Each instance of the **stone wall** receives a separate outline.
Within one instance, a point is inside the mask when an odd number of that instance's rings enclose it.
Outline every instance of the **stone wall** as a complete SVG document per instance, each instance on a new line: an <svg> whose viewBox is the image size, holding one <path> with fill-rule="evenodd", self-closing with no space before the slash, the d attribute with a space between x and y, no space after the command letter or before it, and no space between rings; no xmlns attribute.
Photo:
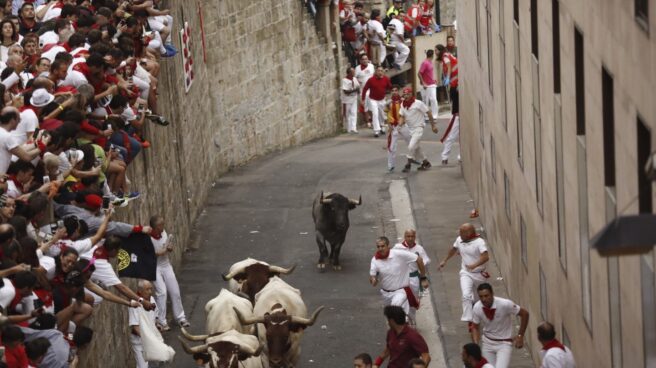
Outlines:
<svg viewBox="0 0 656 368"><path fill-rule="evenodd" d="M193 243L193 222L202 210L208 190L219 175L256 157L335 133L340 128L337 64L331 45L318 35L313 20L307 13L300 0L251 0L191 1L173 0L168 2L176 21L173 43L180 49L179 31L183 20L189 22L192 36L195 80L188 94L184 91L181 56L161 61L159 100L160 110L172 123L167 127L152 125L147 127L146 135L152 145L131 165L129 176L134 190L139 190L144 194L127 208L118 210L117 218L132 223L146 223L151 215L157 213L165 215L168 231L175 234L177 246L174 258L178 263L186 246ZM130 367L135 365L128 347L127 308L104 303L96 310L90 326L96 331L93 345L83 357L81 367ZM203 18L206 60L203 52L200 13Z"/></svg>

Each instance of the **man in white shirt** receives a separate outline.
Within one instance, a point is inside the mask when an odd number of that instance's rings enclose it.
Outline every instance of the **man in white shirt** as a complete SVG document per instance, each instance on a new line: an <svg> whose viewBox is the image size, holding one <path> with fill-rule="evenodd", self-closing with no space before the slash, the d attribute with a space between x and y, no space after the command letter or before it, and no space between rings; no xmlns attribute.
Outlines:
<svg viewBox="0 0 656 368"><path fill-rule="evenodd" d="M360 64L355 67L354 76L358 81L360 88L364 87L367 81L373 76L375 72L375 68L373 64L369 62L368 56L365 54L360 55ZM368 91L362 103L363 107L362 111L366 114L369 110L369 93ZM367 121L371 121L371 117L366 117Z"/></svg>
<svg viewBox="0 0 656 368"><path fill-rule="evenodd" d="M464 364L465 368L494 368L482 355L481 349L478 344L472 343L468 343L463 346L462 355L462 360Z"/></svg>
<svg viewBox="0 0 656 368"><path fill-rule="evenodd" d="M462 294L462 314L461 321L468 322L471 333L472 311L472 307L476 300L474 290L482 283L486 282L489 275L485 270L485 263L489 261L489 255L485 240L477 234L473 225L469 223L465 223L459 227L460 236L456 240L446 257L439 265L440 270L444 267L449 259L459 253L462 258L460 274L460 282Z"/></svg>
<svg viewBox="0 0 656 368"><path fill-rule="evenodd" d="M140 307L136 308L130 308L128 312L129 314L130 340L136 361L136 368L148 368L149 366L148 362L144 359L143 352L143 347L141 339L141 334L139 312L144 307ZM152 296L154 291L153 285L148 280L138 280L138 294L141 300L147 300L154 304L155 302ZM156 310L151 310L145 312L154 325L155 322Z"/></svg>
<svg viewBox="0 0 656 368"><path fill-rule="evenodd" d="M369 39L369 43L372 57L372 62L378 66L382 65L386 57L386 47L384 43L386 33L381 21L380 9L373 9L371 12L371 18L367 24L367 30Z"/></svg>
<svg viewBox="0 0 656 368"><path fill-rule="evenodd" d="M482 354L489 363L497 368L507 368L511 357L513 345L520 350L524 345L523 337L528 324L529 314L526 309L505 298L495 297L491 285L483 282L477 289L480 300L474 305L473 314L472 337L475 344L482 344ZM520 316L520 327L517 335L513 337L513 316Z"/></svg>
<svg viewBox="0 0 656 368"><path fill-rule="evenodd" d="M355 72L353 67L348 67L346 77L342 79L340 98L343 106L343 114L346 124L348 133L358 133L357 128L357 112L358 94L360 86L358 79L354 77Z"/></svg>
<svg viewBox="0 0 656 368"><path fill-rule="evenodd" d="M398 16L393 15L393 18L390 22L387 28L388 32L390 35L390 46L393 46L395 49L394 60L394 68L400 69L406 62L408 58L410 53L410 49L404 42L404 26L402 22L398 18Z"/></svg>
<svg viewBox="0 0 656 368"><path fill-rule="evenodd" d="M428 288L428 281L425 275L425 268L424 263L421 257L414 253L402 250L394 249L390 249L389 238L382 236L377 239L376 244L377 251L374 257L372 257L370 267L370 284L375 287L379 282L381 287L380 291L383 301L384 306L393 305L402 307L407 315L410 307L418 308L419 304L410 287L410 279L411 265L415 264L418 267L422 288Z"/></svg>
<svg viewBox="0 0 656 368"><path fill-rule="evenodd" d="M25 161L30 161L39 156L41 152L45 152L46 146L49 141L49 136L44 136L42 139L40 134L36 143L32 146L24 148L17 143L11 133L18 125L20 121L20 116L19 112L15 107L7 106L2 109L0 113L0 174L5 174L11 162L11 158L12 154Z"/></svg>
<svg viewBox="0 0 656 368"><path fill-rule="evenodd" d="M541 368L575 368L576 366L572 351L557 340L554 326L546 321L539 325L537 329L538 339L542 345L543 348L540 352L542 363Z"/></svg>
<svg viewBox="0 0 656 368"><path fill-rule="evenodd" d="M411 163L419 163L418 160L422 160L419 170L426 170L432 166L421 149L420 143L423 133L426 114L432 126L432 130L437 134L437 127L434 118L426 105L421 101L415 99L414 94L411 88L407 87L403 89L403 102L399 113L400 117L400 126L405 124L410 132L411 138L408 147L408 161L402 172L409 172L411 168Z"/></svg>
<svg viewBox="0 0 656 368"><path fill-rule="evenodd" d="M404 238L403 242L395 244L394 249L402 250L413 253L420 257L423 261L425 268L430 262L430 258L422 245L416 243L416 231L413 229L409 229L404 232ZM420 274L416 264L410 263L409 284L417 300L419 300L421 295L420 293L423 289L420 285ZM411 307L408 316L412 325L415 322L416 308Z"/></svg>

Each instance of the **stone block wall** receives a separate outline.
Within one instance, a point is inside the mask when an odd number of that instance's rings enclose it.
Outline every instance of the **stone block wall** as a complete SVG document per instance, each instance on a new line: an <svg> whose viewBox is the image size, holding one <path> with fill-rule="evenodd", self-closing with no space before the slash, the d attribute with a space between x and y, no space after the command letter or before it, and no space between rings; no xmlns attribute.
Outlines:
<svg viewBox="0 0 656 368"><path fill-rule="evenodd" d="M234 0L194 1L170 0L168 4L176 21L173 37L174 46L180 48L179 32L183 21L190 22L195 79L189 93L184 91L182 62L180 56L160 61L162 68L159 78L159 111L172 122L168 127L153 125L147 126L146 135L152 145L135 160L129 170L132 189L142 191L142 197L117 213L116 219L132 223L146 223L151 215L157 213L165 215L168 233L174 233L177 240L174 258L178 263L185 248L193 242L193 222L202 210L208 190L219 175L256 157L335 133L341 126L339 104L337 62L332 47L318 34L313 20L307 13L300 0ZM93 344L83 356L81 367L133 367L134 363L128 344L127 308L105 303L96 310L90 325L96 332ZM205 37L205 61L201 35L201 20L198 14L202 14ZM133 287L133 280L124 280Z"/></svg>

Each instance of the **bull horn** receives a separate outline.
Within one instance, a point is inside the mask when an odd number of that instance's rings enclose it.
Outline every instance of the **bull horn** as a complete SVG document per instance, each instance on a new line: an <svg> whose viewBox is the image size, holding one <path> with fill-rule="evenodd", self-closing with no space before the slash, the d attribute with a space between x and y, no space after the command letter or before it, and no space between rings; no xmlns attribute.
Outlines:
<svg viewBox="0 0 656 368"><path fill-rule="evenodd" d="M321 306L315 310L310 319L305 318L296 316L292 316L291 319L292 323L295 323L300 324L306 326L311 326L315 323L317 318L319 314L324 308L324 306Z"/></svg>
<svg viewBox="0 0 656 368"><path fill-rule="evenodd" d="M239 319L241 324L245 326L248 325L259 323L263 323L264 321L264 317L254 317L248 318L244 316L243 315L236 307L233 307L233 309Z"/></svg>
<svg viewBox="0 0 656 368"><path fill-rule="evenodd" d="M332 199L325 199L324 197L324 193L322 190L320 198L320 203L323 204L328 204L332 202ZM328 193L328 195L330 194L332 193Z"/></svg>
<svg viewBox="0 0 656 368"><path fill-rule="evenodd" d="M192 335L188 333L184 327L181 327L181 332L184 337L188 340L191 341L205 341L208 337L210 335Z"/></svg>
<svg viewBox="0 0 656 368"><path fill-rule="evenodd" d="M259 356L261 353L263 349L263 345L259 344L257 349L255 351L252 347L248 346L239 345L239 350L241 353L248 354L248 356Z"/></svg>
<svg viewBox="0 0 656 368"><path fill-rule="evenodd" d="M228 281L231 280L234 275L230 274L221 274L222 277L224 281Z"/></svg>
<svg viewBox="0 0 656 368"><path fill-rule="evenodd" d="M178 336L178 339L181 343L184 351L188 354L194 354L206 352L208 348L207 344L205 344L193 347L188 346L187 344L182 337Z"/></svg>
<svg viewBox="0 0 656 368"><path fill-rule="evenodd" d="M361 205L362 203L362 199L361 194L359 198L357 201L353 199L350 199L349 197L349 203L355 205Z"/></svg>
<svg viewBox="0 0 656 368"><path fill-rule="evenodd" d="M291 274L294 270L296 266L296 263L289 268L286 268L288 269L278 266L270 266L269 268L270 272L282 274L286 275Z"/></svg>

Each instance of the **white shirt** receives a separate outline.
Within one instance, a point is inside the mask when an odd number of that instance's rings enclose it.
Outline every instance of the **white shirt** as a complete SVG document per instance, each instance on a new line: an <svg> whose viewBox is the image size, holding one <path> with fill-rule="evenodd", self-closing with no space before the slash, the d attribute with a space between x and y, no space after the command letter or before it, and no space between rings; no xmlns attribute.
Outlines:
<svg viewBox="0 0 656 368"><path fill-rule="evenodd" d="M18 146L13 136L4 128L0 126L0 174L5 174L11 162L11 150Z"/></svg>
<svg viewBox="0 0 656 368"><path fill-rule="evenodd" d="M129 326L139 326L140 324L139 313L139 309L143 309L143 307L139 307L137 308L129 308L128 312L129 320ZM140 336L130 333L130 339L131 343L135 344L141 344L141 340ZM146 311L148 318L153 321L153 325L155 323L156 315L156 309L154 310ZM149 301L154 304L155 302L154 298L151 296Z"/></svg>
<svg viewBox="0 0 656 368"><path fill-rule="evenodd" d="M168 234L164 231L163 231L160 239L156 239L151 236L151 239L155 252L158 253L162 251L166 248L169 238ZM166 266L170 265L170 261L168 252L160 256L157 256L157 266Z"/></svg>
<svg viewBox="0 0 656 368"><path fill-rule="evenodd" d="M31 109L26 109L20 113L20 121L15 130L10 133L15 137L14 140L17 144L21 145L27 142L28 139L27 134L35 131L35 130L39 125L39 121L37 116L35 112Z"/></svg>
<svg viewBox="0 0 656 368"><path fill-rule="evenodd" d="M486 316L483 309L483 305L481 301L477 301L473 308L473 323L480 325L482 325L482 332L483 338L487 337L495 339L508 339L513 337L513 317L519 314L521 307L510 300L498 297L495 296L491 308L496 310L493 320L489 320Z"/></svg>
<svg viewBox="0 0 656 368"><path fill-rule="evenodd" d="M542 358L542 363L541 368L575 368L576 366L573 355L572 351L565 345L565 351L557 347L552 348L546 351L541 349L540 354Z"/></svg>
<svg viewBox="0 0 656 368"><path fill-rule="evenodd" d="M390 249L388 259L378 259L372 257L370 269L370 276L378 276L379 283L381 288L388 291L393 291L409 286L409 274L411 270L410 264L416 264L418 256L414 253L403 251L396 249Z"/></svg>
<svg viewBox="0 0 656 368"><path fill-rule="evenodd" d="M46 276L48 280L52 280L54 278L56 271L56 264L54 258L44 255L40 255L39 258L39 262L40 266L44 268L46 271Z"/></svg>
<svg viewBox="0 0 656 368"><path fill-rule="evenodd" d="M466 266L470 264L476 263L480 258L481 254L488 251L485 240L479 237L467 242L462 241L461 237L458 237L452 246L457 249L461 256L462 257L461 270L467 272L475 272L473 273L481 272L485 270L485 265L478 266L473 271L469 271Z"/></svg>
<svg viewBox="0 0 656 368"><path fill-rule="evenodd" d="M375 68L373 64L369 63L365 69L362 69L362 68L361 64L355 67L355 73L354 77L359 81L360 86L364 86L369 79L373 76L375 72Z"/></svg>
<svg viewBox="0 0 656 368"><path fill-rule="evenodd" d="M377 20L371 19L367 24L367 28L369 36L370 43L378 45L381 44L384 39L386 33L381 23Z"/></svg>
<svg viewBox="0 0 656 368"><path fill-rule="evenodd" d="M340 95L342 103L352 103L357 102L358 98L359 91L360 85L356 77L352 78L353 79L343 78L342 81ZM356 91L349 95L344 93L345 90L350 91Z"/></svg>
<svg viewBox="0 0 656 368"><path fill-rule="evenodd" d="M73 241L69 239L62 239L57 242L51 246L48 250L46 254L49 256L54 257L58 256L61 252L63 248L73 248L77 250L79 254L84 254L93 248L93 245L90 237L85 239Z"/></svg>
<svg viewBox="0 0 656 368"><path fill-rule="evenodd" d="M121 283L114 270L108 260L104 259L97 258L94 263L95 269L91 277L91 279L93 282L106 289L113 286L117 285ZM99 246L94 246L86 253L81 255L82 258L89 259L93 258L93 254L98 247Z"/></svg>
<svg viewBox="0 0 656 368"><path fill-rule="evenodd" d="M424 265L427 266L431 261L424 248L420 244L416 244L411 248L406 247L401 243L397 243L392 249L397 249L413 253L422 258ZM418 270L418 266L415 261L415 263L410 264L411 273Z"/></svg>
<svg viewBox="0 0 656 368"><path fill-rule="evenodd" d="M409 129L423 128L425 124L425 118L428 108L425 103L416 99L413 104L407 109L402 104L399 114L404 117L406 123Z"/></svg>
<svg viewBox="0 0 656 368"><path fill-rule="evenodd" d="M391 25L394 25L394 33L398 35L403 36L404 32L404 25L399 19L395 18L389 22L388 28L390 24Z"/></svg>

